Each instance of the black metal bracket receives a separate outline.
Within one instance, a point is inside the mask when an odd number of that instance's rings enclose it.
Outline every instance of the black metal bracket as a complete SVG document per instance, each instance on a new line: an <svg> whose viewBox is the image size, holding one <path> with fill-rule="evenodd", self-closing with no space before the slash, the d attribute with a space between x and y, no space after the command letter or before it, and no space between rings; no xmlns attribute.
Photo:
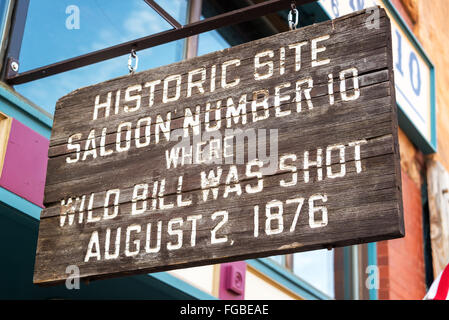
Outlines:
<svg viewBox="0 0 449 320"><path fill-rule="evenodd" d="M130 53L132 49L138 50L142 50L216 29L254 19L264 15L290 8L292 0L270 0L228 12L209 18L182 26L164 10L153 1L149 0L143 0L175 28L165 31L130 41L72 58L68 59L45 66L21 73L16 74L6 75L5 81L11 85L21 84L89 65ZM318 1L316 0L296 0L296 5L301 5ZM20 1L30 1L28 0L17 0Z"/></svg>
<svg viewBox="0 0 449 320"><path fill-rule="evenodd" d="M15 76L18 74L19 66L19 62L17 59L10 57L8 58L7 58L5 66L4 65L5 70L5 74L6 78L10 78Z"/></svg>
<svg viewBox="0 0 449 320"><path fill-rule="evenodd" d="M6 51L5 58L3 65L2 75L2 79L7 79L13 77L17 75L19 70L19 59L22 42L25 26L28 9L29 5L29 0L16 0L12 16L7 49Z"/></svg>

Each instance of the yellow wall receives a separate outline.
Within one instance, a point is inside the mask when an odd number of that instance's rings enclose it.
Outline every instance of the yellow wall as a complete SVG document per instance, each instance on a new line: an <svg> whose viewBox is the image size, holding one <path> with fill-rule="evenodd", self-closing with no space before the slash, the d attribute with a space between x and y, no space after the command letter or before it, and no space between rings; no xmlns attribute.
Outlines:
<svg viewBox="0 0 449 320"><path fill-rule="evenodd" d="M214 277L216 277L215 270L216 266L212 265L208 265L204 266L198 267L173 270L167 272L170 274L205 292L209 294L214 296L218 296L215 286Z"/></svg>
<svg viewBox="0 0 449 320"><path fill-rule="evenodd" d="M301 298L286 288L282 286L273 280L267 277L250 266L247 266L245 289L245 300L286 300L301 299Z"/></svg>
<svg viewBox="0 0 449 320"><path fill-rule="evenodd" d="M4 114L0 112L0 177L1 177L3 165L6 153L7 145L9 137L10 130L11 128L12 118L8 117Z"/></svg>

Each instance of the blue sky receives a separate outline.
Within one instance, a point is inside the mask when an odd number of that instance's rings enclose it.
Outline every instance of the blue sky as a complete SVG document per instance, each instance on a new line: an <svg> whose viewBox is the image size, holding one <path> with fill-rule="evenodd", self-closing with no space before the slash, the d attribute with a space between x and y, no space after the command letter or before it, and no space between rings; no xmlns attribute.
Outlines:
<svg viewBox="0 0 449 320"><path fill-rule="evenodd" d="M166 30L171 29L170 25L141 0L31 0L27 20L20 58L20 72L26 71L79 55ZM61 97L78 88L90 85L124 75L128 73L127 64L128 56L122 56L110 60L21 85L15 87L17 91L47 111L53 114L56 101ZM139 60L139 66L138 71L146 70L178 61L182 58L183 40L177 41L138 52ZM219 39L218 32L210 32L200 36L199 54L203 54L227 47L226 43ZM187 4L186 0L158 0L157 2L181 23L185 24ZM80 16L80 29L66 29L66 21L69 16L65 9L70 5L75 5L79 8Z"/></svg>

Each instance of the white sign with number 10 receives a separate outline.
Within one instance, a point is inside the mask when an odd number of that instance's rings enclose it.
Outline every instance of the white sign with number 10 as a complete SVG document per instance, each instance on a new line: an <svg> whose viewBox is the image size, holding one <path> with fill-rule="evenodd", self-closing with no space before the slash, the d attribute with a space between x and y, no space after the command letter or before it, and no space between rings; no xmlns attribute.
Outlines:
<svg viewBox="0 0 449 320"><path fill-rule="evenodd" d="M396 18L392 16L392 11L386 8L392 22L392 35L395 78L396 96L397 102L403 112L419 133L425 140L430 147L423 148L425 153L429 153L429 149L435 149L435 138L432 134L432 119L431 68L413 43L412 36L407 34L406 28L402 27ZM321 0L318 2L332 20L346 14L356 11L379 5L385 7L383 1L379 0Z"/></svg>

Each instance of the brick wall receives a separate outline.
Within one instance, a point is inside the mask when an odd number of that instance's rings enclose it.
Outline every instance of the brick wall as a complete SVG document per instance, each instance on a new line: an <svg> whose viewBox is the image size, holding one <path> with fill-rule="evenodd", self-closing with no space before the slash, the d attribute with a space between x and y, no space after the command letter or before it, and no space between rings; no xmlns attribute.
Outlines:
<svg viewBox="0 0 449 320"><path fill-rule="evenodd" d="M391 0L392 3L398 11L401 16L407 24L411 30L414 30L414 26L418 21L419 14L417 0Z"/></svg>
<svg viewBox="0 0 449 320"><path fill-rule="evenodd" d="M401 158L405 227L406 234L405 238L378 243L378 263L380 271L380 282L379 299L422 299L426 292L425 279L424 252L422 217L421 185L425 180L425 163L427 157L432 157L439 161L449 170L449 90L447 90L449 82L449 51L449 35L447 31L449 15L449 0L390 0L415 35L434 64L436 72L437 120L437 144L438 152L431 156L425 156L414 146L403 132L399 131L399 138Z"/></svg>
<svg viewBox="0 0 449 320"><path fill-rule="evenodd" d="M422 299L426 292L423 242L422 219L422 211L421 192L419 187L409 176L405 170L402 170L402 179L404 210L404 214L406 237L399 239L379 242L377 247L378 255L378 263L380 274L380 282L379 299L391 299L395 300L416 299Z"/></svg>
<svg viewBox="0 0 449 320"><path fill-rule="evenodd" d="M421 0L417 2L419 13L419 20L415 28L415 33L418 39L435 66L437 107L436 117L437 125L437 136L438 152L433 157L444 165L447 171L449 168L449 92L448 88L449 82L449 34L448 30L449 24L449 0Z"/></svg>

